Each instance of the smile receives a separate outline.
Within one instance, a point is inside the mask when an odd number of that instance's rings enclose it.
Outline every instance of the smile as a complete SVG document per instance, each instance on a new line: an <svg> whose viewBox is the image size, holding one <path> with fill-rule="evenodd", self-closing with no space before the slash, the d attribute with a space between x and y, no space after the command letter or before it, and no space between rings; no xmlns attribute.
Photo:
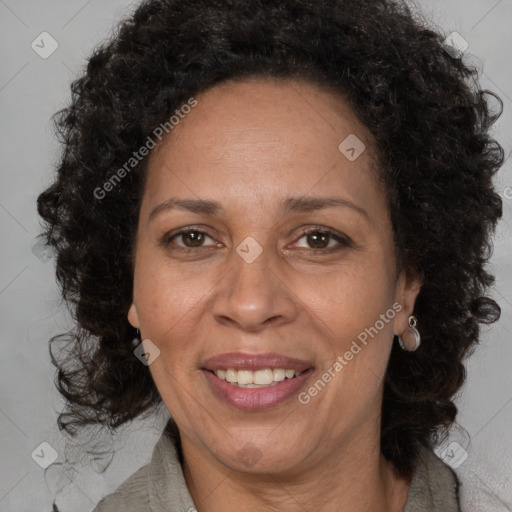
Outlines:
<svg viewBox="0 0 512 512"><path fill-rule="evenodd" d="M225 370L221 369L212 371L218 378L227 382L235 386L247 388L259 388L272 386L287 379L292 379L300 375L303 372L292 369L277 368L273 369L268 368L254 371L247 369L237 369L229 368Z"/></svg>

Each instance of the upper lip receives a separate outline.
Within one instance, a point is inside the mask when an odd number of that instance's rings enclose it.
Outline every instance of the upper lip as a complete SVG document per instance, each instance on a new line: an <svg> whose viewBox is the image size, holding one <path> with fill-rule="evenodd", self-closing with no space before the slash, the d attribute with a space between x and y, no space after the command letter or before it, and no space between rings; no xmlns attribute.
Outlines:
<svg viewBox="0 0 512 512"><path fill-rule="evenodd" d="M253 354L238 352L233 352L216 355L206 360L203 364L204 369L212 371L223 369L248 370L277 369L275 368L290 369L302 372L312 367L311 362L274 353L257 354Z"/></svg>

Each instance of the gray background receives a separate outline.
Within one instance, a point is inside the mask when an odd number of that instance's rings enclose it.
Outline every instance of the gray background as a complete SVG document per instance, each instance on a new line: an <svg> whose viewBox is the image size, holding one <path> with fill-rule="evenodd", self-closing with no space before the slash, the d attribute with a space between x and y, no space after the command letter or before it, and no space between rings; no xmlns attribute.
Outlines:
<svg viewBox="0 0 512 512"><path fill-rule="evenodd" d="M32 246L39 227L36 211L36 196L49 182L59 152L49 117L68 102L70 82L83 65L90 50L108 34L115 22L132 9L135 3L124 0L0 0L0 100L1 122L0 224L1 234L0 297L1 340L0 375L0 512L51 511L52 496L57 493L57 504L63 512L90 511L98 500L148 460L167 417L165 409L153 420L133 423L110 440L102 437L103 443L113 442L118 452L106 474L99 475L92 464L76 468L76 473L65 472L60 464L66 455L78 457L81 449L65 450L64 438L58 431L55 421L62 402L53 385L54 369L49 362L47 340L53 334L64 331L70 321L59 300L52 262ZM468 363L468 381L457 402L460 408L459 422L465 430L454 428L450 440L437 450L456 470L462 482L462 498L465 511L512 511L512 342L512 171L508 160L496 181L497 187L504 200L504 218L498 227L491 269L498 279L493 294L502 307L502 317L498 323L483 329L482 343ZM512 69L510 64L511 44L512 0L417 0L416 4L432 22L441 26L446 36L456 30L470 45L464 56L482 70L482 85L497 92L505 102L505 109L494 133L509 155L511 146L512 120ZM46 31L57 41L58 49L46 59L41 58L31 46ZM58 459L45 473L31 455L34 450L48 458L49 450L38 446L45 441L57 451ZM51 48L49 39L45 39L43 52Z"/></svg>

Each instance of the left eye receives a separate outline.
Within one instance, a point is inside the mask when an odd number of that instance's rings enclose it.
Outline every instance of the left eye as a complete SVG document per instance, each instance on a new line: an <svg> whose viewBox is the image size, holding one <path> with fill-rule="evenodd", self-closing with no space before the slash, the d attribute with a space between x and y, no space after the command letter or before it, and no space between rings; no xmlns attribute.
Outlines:
<svg viewBox="0 0 512 512"><path fill-rule="evenodd" d="M342 245L346 246L348 245L347 240L342 237L336 233L330 230L323 230L316 228L303 233L299 240L305 237L306 243L310 246L304 248L311 249L323 249L330 248L336 245L336 243L329 245L330 242L337 242Z"/></svg>

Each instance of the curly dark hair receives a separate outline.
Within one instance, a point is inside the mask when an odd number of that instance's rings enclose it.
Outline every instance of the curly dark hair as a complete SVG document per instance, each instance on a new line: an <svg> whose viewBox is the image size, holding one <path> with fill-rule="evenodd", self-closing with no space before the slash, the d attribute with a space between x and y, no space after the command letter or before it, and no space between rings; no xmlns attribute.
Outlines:
<svg viewBox="0 0 512 512"><path fill-rule="evenodd" d="M415 304L423 344L415 353L405 353L394 344L386 374L382 415L381 450L402 476L413 474L420 443L432 447L433 436L451 426L458 411L452 400L465 380L464 360L479 341L480 323L493 323L501 316L498 304L485 294L495 278L484 269L493 249L490 240L502 212L502 200L493 188L492 178L504 161L503 150L488 132L500 113L493 110L489 99L500 97L479 87L477 68L445 51L441 31L431 27L399 0L276 0L146 0L116 29L114 36L94 51L82 76L73 82L71 104L56 114L55 122L64 149L55 182L38 197L38 212L45 222L42 235L57 254L56 273L63 297L73 312L76 328L50 339L51 360L58 369L56 386L67 402L57 421L59 428L74 436L79 429L91 424L114 429L163 403L147 367L134 358L132 341L135 331L126 319L132 296L135 236L147 157L100 199L96 191L144 144L150 134L190 97L224 81L256 77L304 80L342 95L376 139L380 175L389 205L398 269L414 269L424 282ZM58 341L65 341L68 350L51 350Z"/></svg>

